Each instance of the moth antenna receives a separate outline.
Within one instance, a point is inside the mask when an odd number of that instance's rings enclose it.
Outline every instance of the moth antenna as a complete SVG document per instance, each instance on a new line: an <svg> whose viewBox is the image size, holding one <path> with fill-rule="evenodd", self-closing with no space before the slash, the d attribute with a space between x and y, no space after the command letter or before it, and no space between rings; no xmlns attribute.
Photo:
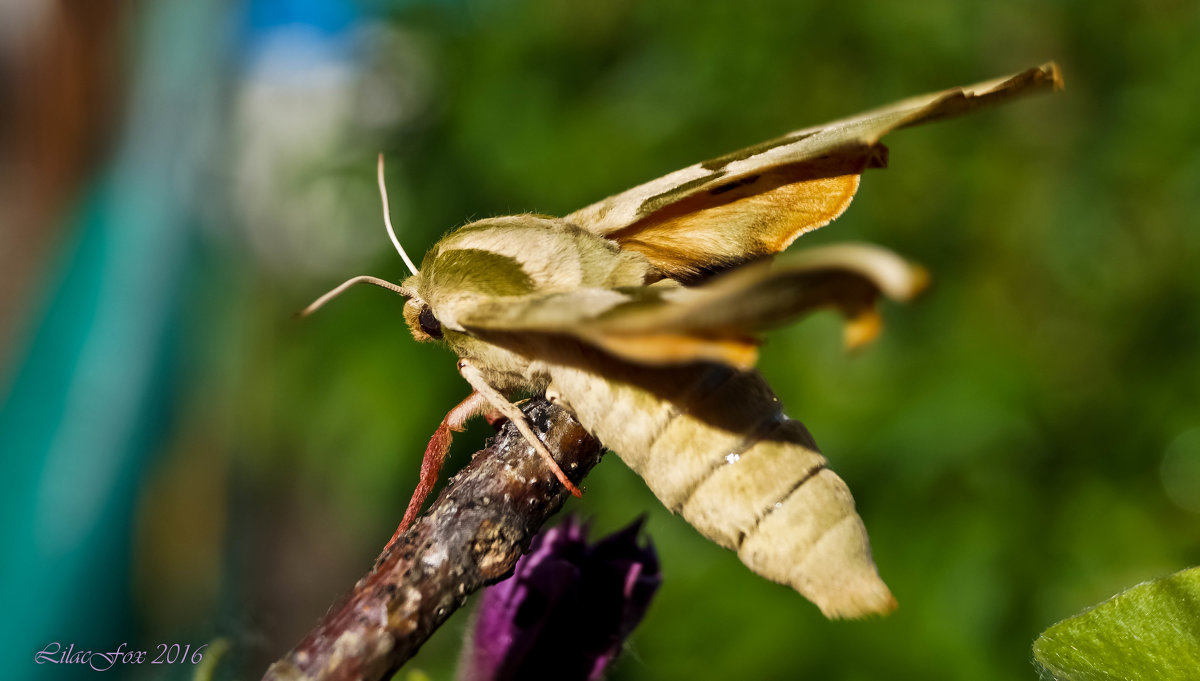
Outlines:
<svg viewBox="0 0 1200 681"><path fill-rule="evenodd" d="M297 314L296 318L303 318L314 312L330 300L339 295L355 284L366 283L388 289L406 297L410 297L414 294L409 289L380 278L368 275L361 275L349 279L323 295Z"/></svg>
<svg viewBox="0 0 1200 681"><path fill-rule="evenodd" d="M394 246L413 275L418 275L418 270L401 245L394 231L390 217L390 211L384 176L384 157L382 152L378 155L377 174L377 179L382 202L383 214L384 220L388 235Z"/></svg>

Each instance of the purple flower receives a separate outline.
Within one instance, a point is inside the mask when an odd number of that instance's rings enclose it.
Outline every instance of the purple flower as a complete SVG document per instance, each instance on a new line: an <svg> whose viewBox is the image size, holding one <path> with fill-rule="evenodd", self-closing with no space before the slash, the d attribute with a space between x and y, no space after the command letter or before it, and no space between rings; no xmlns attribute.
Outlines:
<svg viewBox="0 0 1200 681"><path fill-rule="evenodd" d="M642 618L661 581L658 559L651 543L639 547L637 540L643 518L590 546L586 541L587 526L568 517L563 523L535 537L529 552L518 560L513 576L486 589L478 606L472 634L468 639L459 673L460 681L505 681L513 679L552 678L567 681L598 680L619 651L623 641Z"/></svg>

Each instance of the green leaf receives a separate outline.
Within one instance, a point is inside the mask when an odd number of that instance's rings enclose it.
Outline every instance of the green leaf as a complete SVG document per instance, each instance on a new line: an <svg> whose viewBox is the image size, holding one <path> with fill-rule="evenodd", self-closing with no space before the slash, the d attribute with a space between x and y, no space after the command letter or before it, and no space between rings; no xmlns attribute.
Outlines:
<svg viewBox="0 0 1200 681"><path fill-rule="evenodd" d="M1053 625L1036 640L1033 647L1035 661L1048 677L1061 681L1099 681L1135 679L1154 679L1162 681L1195 679L1200 671L1200 568L1190 568L1165 578L1139 584L1076 616Z"/></svg>

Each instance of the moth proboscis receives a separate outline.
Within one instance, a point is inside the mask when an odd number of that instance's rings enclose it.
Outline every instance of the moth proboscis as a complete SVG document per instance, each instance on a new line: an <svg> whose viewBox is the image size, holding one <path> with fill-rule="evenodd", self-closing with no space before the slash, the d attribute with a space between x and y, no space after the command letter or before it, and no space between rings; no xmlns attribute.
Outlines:
<svg viewBox="0 0 1200 681"><path fill-rule="evenodd" d="M684 168L559 218L528 214L478 220L451 232L430 248L418 270L401 248L388 216L380 162L379 178L388 233L412 273L399 285L371 277L355 277L314 302L305 315L356 282L380 284L407 297L403 315L416 341L443 341L458 357L458 368L473 392L447 415L429 442L418 485L397 535L414 520L449 448L450 435L475 415L494 409L512 420L566 486L576 492L509 398L517 393L544 394L565 408L641 476L656 496L708 538L734 551L755 573L793 587L833 618L889 613L897 604L875 568L865 528L846 484L830 468L804 425L785 416L778 399L756 370L757 334L817 309L833 308L846 317L846 344L861 345L879 334L878 297L908 301L926 285L926 272L889 251L865 244L829 245L773 259L800 235L829 223L848 207L865 169L886 166L886 149L878 140L894 129L963 114L1033 92L1062 88L1058 67L1051 62L1008 77L913 98L840 121L795 131L770 141Z"/></svg>

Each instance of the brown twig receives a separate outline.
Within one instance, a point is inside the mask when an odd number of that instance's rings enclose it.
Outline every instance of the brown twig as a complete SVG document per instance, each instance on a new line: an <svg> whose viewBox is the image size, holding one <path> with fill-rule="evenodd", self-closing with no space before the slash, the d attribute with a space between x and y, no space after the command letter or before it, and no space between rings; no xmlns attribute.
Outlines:
<svg viewBox="0 0 1200 681"><path fill-rule="evenodd" d="M443 490L426 516L418 520L391 548L380 555L371 571L358 581L344 601L330 609L323 619L296 647L270 666L263 680L294 681L384 679L415 654L421 645L474 591L507 575L543 523L560 508L569 495L542 459L510 423ZM567 413L540 397L525 405L524 412L572 481L578 483L600 459L604 448Z"/></svg>

